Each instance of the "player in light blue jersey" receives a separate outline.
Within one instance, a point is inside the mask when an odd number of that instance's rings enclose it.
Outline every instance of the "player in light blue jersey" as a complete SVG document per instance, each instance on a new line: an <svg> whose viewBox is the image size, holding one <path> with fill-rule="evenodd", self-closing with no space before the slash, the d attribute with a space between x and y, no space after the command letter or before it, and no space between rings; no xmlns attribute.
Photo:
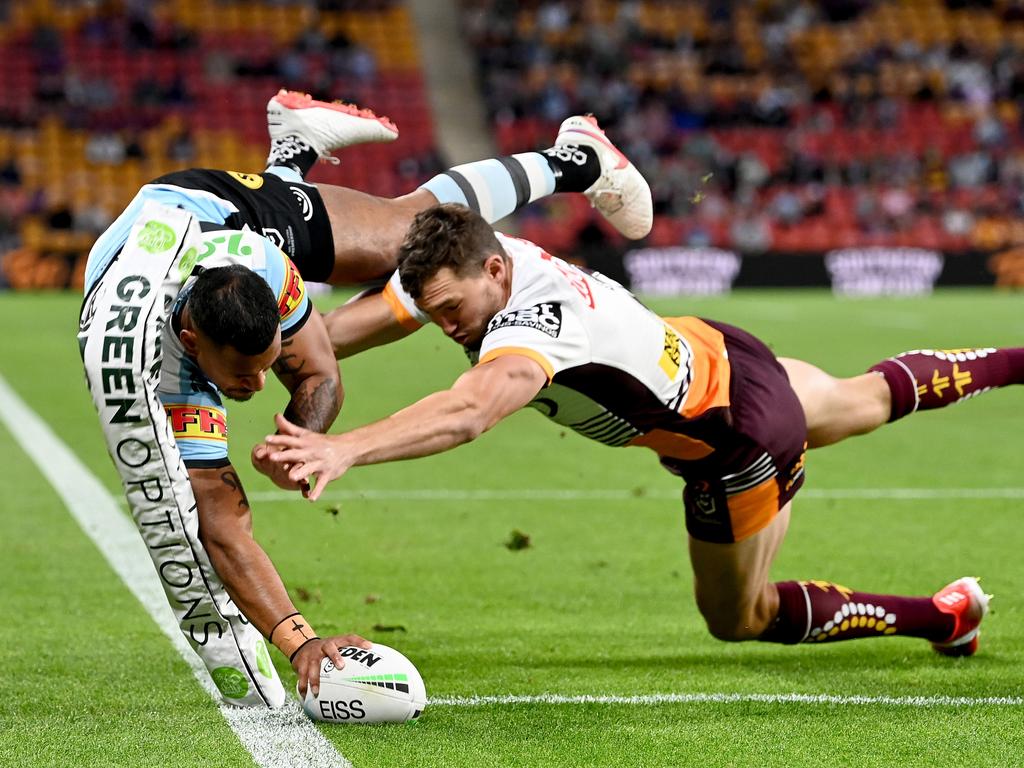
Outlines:
<svg viewBox="0 0 1024 768"><path fill-rule="evenodd" d="M398 248L415 213L440 202L459 203L493 221L542 196L558 192L582 192L626 237L644 237L651 227L651 198L647 183L588 116L568 119L551 149L458 165L409 194L390 201L345 188L307 183L304 176L317 160L346 145L397 138L395 125L366 111L282 91L267 104L272 149L264 173L195 169L173 172L146 185L90 250L78 338L88 381L112 459L120 474L130 506L184 635L205 663L226 701L241 706L280 706L286 697L265 640L278 647L293 664L301 691L317 688L320 665L325 656L342 666L337 646L366 643L354 634L320 639L296 610L269 558L252 536L251 510L228 454L227 400L246 400L262 388L271 369L289 391L287 419L315 432L326 432L340 410L342 391L332 340L305 292L305 280L354 283L387 278L396 268ZM285 468L269 461L262 444L249 454L254 465L283 488L299 489Z"/></svg>

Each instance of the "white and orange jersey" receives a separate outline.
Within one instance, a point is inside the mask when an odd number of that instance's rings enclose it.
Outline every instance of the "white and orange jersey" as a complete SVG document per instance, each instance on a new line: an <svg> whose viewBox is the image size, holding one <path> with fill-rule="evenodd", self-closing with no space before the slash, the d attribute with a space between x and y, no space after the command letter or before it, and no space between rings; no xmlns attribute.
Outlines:
<svg viewBox="0 0 1024 768"><path fill-rule="evenodd" d="M510 353L533 358L546 372L550 384L529 404L554 421L610 446L639 445L655 449L661 456L690 461L708 457L723 426L720 419L704 418L729 406L730 366L722 332L695 317L661 318L638 301L625 287L603 276L585 272L526 241L499 235L499 240L512 262L512 290L506 306L491 320L478 352L470 355L481 364ZM403 291L396 274L383 292L397 318L408 328L416 327L430 320Z"/></svg>

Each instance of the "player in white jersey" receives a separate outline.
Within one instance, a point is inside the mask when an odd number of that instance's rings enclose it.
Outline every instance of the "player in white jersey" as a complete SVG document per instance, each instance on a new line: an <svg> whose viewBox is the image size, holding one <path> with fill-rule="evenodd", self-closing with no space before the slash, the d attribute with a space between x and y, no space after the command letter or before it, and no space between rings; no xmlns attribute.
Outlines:
<svg viewBox="0 0 1024 768"><path fill-rule="evenodd" d="M823 580L771 582L768 572L788 525L791 501L804 481L805 450L869 431L916 410L941 407L998 386L1024 382L1024 349L923 350L881 362L864 375L839 380L802 361L776 358L764 344L739 328L693 317L662 318L649 311L617 283L579 269L526 242L496 235L481 218L455 206L441 206L418 215L399 253L399 274L383 293L328 319L347 322L343 353L412 331L428 319L468 350L476 364L448 390L435 393L381 421L340 435L314 435L278 417L279 435L268 436L272 460L289 464L292 481L316 477L311 499L351 467L434 454L471 440L512 412L527 405L589 437L613 446L642 446L654 450L666 468L687 480L683 496L698 605L712 634L719 639L799 643L897 635L924 638L945 655L974 654L988 599L974 578L958 579L932 596L912 597L863 593Z"/></svg>

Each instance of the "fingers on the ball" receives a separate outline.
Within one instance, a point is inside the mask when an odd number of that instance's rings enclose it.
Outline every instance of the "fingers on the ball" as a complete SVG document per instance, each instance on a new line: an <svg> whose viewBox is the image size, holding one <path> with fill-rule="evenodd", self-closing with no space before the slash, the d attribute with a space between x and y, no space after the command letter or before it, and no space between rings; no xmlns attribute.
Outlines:
<svg viewBox="0 0 1024 768"><path fill-rule="evenodd" d="M336 668L341 669L345 663L336 644L330 644L325 651L327 655L334 664Z"/></svg>

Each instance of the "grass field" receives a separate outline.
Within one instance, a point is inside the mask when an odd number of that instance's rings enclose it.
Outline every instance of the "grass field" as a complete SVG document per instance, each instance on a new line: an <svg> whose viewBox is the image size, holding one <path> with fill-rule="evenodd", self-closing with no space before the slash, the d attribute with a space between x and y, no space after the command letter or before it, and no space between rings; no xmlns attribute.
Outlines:
<svg viewBox="0 0 1024 768"><path fill-rule="evenodd" d="M809 455L807 484L796 500L790 534L773 572L777 578L824 578L876 593L928 594L959 575L980 575L996 597L978 656L963 661L939 658L920 640L892 638L806 647L721 643L708 636L692 601L678 483L644 450L612 450L562 432L534 412L519 413L474 444L436 458L354 470L315 505L285 498L247 465L248 446L271 429L271 414L285 402L277 384L251 403L231 408L232 454L255 508L256 534L279 568L296 602L321 632L353 631L397 647L416 662L436 703L412 726L320 728L354 766L1007 766L1024 764L1024 439L1024 389L1001 390L943 412L919 414L871 435ZM0 629L0 766L253 766L253 761L188 668L66 511L60 499L8 431L0 427L0 579L4 619ZM839 302L819 292L749 292L718 300L654 302L663 313L707 315L743 326L769 342L779 355L800 357L846 376L905 348L1024 344L1024 297L958 290L923 300ZM78 300L73 295L0 296L1 374L115 495L120 493L82 378L74 337ZM343 363L348 400L336 429L363 424L450 382L465 366L459 350L432 328L398 344ZM694 701L468 702L466 696L693 694ZM503 546L514 529L529 534L531 546L514 552ZM801 700L791 694L832 695L831 703ZM286 682L294 679L286 660L274 654Z"/></svg>

